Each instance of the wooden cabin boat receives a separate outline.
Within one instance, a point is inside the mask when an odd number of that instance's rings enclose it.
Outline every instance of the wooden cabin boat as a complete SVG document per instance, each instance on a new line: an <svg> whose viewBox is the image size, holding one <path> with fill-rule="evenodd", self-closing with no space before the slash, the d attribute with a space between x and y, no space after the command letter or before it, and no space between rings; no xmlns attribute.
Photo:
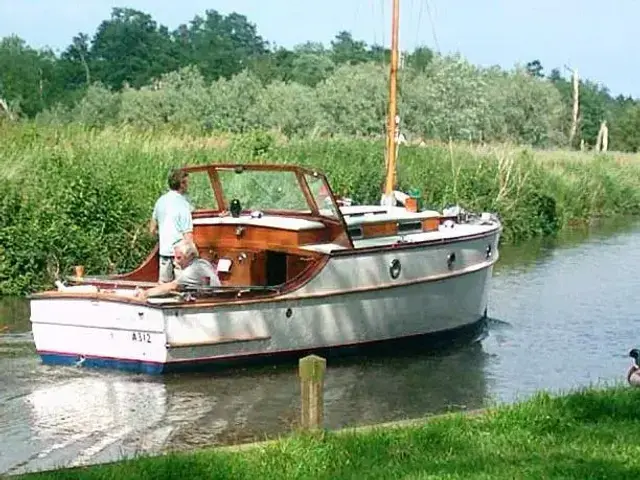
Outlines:
<svg viewBox="0 0 640 480"><path fill-rule="evenodd" d="M136 270L121 275L68 277L69 284L31 296L31 321L36 348L44 363L115 367L151 373L206 364L228 364L280 355L296 355L411 338L459 332L477 327L486 315L487 297L493 264L498 260L499 220L491 214L446 216L434 211L412 211L406 207L362 206L339 206L323 173L295 166L254 164L242 165L215 164L185 168L191 177L204 176L209 182L216 203L224 208L194 210L194 239L201 255L217 266L222 285L142 301L134 296L134 288L156 284L159 260L157 247ZM233 198L239 201L241 209L232 215L225 213Z"/></svg>
<svg viewBox="0 0 640 480"><path fill-rule="evenodd" d="M254 164L240 165L218 164L188 167L194 203L194 239L201 256L210 260L217 268L223 286L145 300L134 297L135 288L152 286L158 277L158 248L135 270L124 275L70 277L70 284L31 296L31 321L36 348L44 363L112 367L152 373L213 364L220 365L316 352L326 355L367 345L388 344L402 340L431 338L472 331L482 324L486 314L492 268L497 260L501 222L492 214L471 215L461 212L418 211L411 197L404 207L396 206L394 192L397 139L395 98L397 73L399 0L393 0L393 23L385 189L381 205L339 205L323 173L295 166ZM234 205L233 215L225 214Z"/></svg>

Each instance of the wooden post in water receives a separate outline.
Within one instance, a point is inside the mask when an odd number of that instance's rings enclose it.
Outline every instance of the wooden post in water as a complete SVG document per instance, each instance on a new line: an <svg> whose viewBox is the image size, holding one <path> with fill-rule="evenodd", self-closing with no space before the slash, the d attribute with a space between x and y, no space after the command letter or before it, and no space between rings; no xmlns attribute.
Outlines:
<svg viewBox="0 0 640 480"><path fill-rule="evenodd" d="M301 428L308 431L322 428L324 417L323 394L324 380L324 376L326 368L326 360L316 355L309 355L299 360L299 375L301 379Z"/></svg>

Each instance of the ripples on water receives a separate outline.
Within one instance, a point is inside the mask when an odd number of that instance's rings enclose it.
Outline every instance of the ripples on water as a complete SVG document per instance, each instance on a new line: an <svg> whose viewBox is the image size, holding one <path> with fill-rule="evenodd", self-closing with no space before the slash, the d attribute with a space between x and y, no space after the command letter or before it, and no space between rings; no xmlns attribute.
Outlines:
<svg viewBox="0 0 640 480"><path fill-rule="evenodd" d="M576 247L545 250L545 259L525 269L517 268L500 272L494 277L491 300L491 314L497 318L508 319L511 327L494 331L484 343L484 351L495 356L487 373L493 385L493 395L504 400L511 400L521 395L528 395L539 389L561 391L591 384L603 384L622 381L630 363L627 354L630 349L640 343L637 331L640 313L639 278L634 272L640 268L640 228L632 231L590 241Z"/></svg>
<svg viewBox="0 0 640 480"><path fill-rule="evenodd" d="M587 238L578 234L558 242L538 242L504 250L494 276L490 301L490 335L480 343L440 354L330 362L325 383L325 423L328 428L383 422L451 410L478 408L491 403L517 400L542 389L560 391L584 385L622 381L630 362L626 352L640 343L637 333L639 308L637 270L640 266L640 227L611 233L605 229ZM0 344L0 473L106 461L126 455L255 440L289 432L299 418L299 386L295 367L237 370L215 375L185 374L154 378L116 372L42 366L32 350L29 334L16 332L29 328L25 302L0 303L0 329L8 330Z"/></svg>
<svg viewBox="0 0 640 480"><path fill-rule="evenodd" d="M0 436L3 440L0 458L0 471L20 472L25 464L32 468L47 468L60 463L75 465L87 461L98 462L140 451L155 451L251 441L289 432L298 420L299 404L299 382L295 368L284 366L280 367L232 371L214 376L205 374L171 375L161 378L82 369L41 366L34 356L2 361L0 379L3 385L10 385L10 391L2 389L0 400L4 407L0 412ZM362 363L349 361L330 366L325 383L325 421L328 429L419 416L431 412L481 407L487 391L483 370L486 356L478 344L441 355L390 359L381 358Z"/></svg>

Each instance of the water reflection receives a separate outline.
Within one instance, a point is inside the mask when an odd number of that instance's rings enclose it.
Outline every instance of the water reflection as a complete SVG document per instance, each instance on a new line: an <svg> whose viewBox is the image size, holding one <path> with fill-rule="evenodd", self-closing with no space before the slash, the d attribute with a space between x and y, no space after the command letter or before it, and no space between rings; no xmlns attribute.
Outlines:
<svg viewBox="0 0 640 480"><path fill-rule="evenodd" d="M16 332L24 332L29 330L30 328L29 320L30 310L28 301L22 298L8 297L0 297L0 336Z"/></svg>
<svg viewBox="0 0 640 480"><path fill-rule="evenodd" d="M73 464L81 463L137 432L143 432L162 421L166 411L167 397L166 389L162 384L147 382L133 382L123 379L105 379L96 377L74 379L36 388L22 400L30 413L31 442L37 442L41 447L38 457L45 458L50 452L76 445Z"/></svg>
<svg viewBox="0 0 640 480"><path fill-rule="evenodd" d="M281 366L276 368L250 369L213 376L205 374L176 375L153 379L148 377L70 368L46 369L41 382L15 381L9 374L0 380L13 391L12 397L4 399L0 420L0 435L3 439L3 454L0 458L0 472L17 473L29 469L49 468L56 464L75 465L109 460L140 451L155 452L263 439L290 432L298 423L300 391L296 367ZM437 354L395 358L381 357L368 361L351 359L328 365L325 386L325 422L329 429L417 417L449 410L481 408L487 396L484 368L486 355L478 344Z"/></svg>
<svg viewBox="0 0 640 480"><path fill-rule="evenodd" d="M507 271L494 279L490 300L492 316L509 321L510 327L491 328L491 334L483 343L483 348L494 356L488 366L490 387L493 396L500 400L511 401L526 397L540 390L559 392L589 385L600 385L622 382L629 364L628 351L639 343L637 330L640 325L640 299L637 295L639 281L636 273L640 266L640 231L635 224L637 229L591 240L573 249L551 249L548 261L524 274L515 270Z"/></svg>
<svg viewBox="0 0 640 480"><path fill-rule="evenodd" d="M586 242L600 244L614 241L619 236L635 232L640 224L640 219L633 217L622 217L595 219L587 223L573 225L555 236L535 238L515 245L500 245L500 259L494 269L494 274L500 275L505 272L522 273L529 271L533 268L551 260L555 252L580 246Z"/></svg>

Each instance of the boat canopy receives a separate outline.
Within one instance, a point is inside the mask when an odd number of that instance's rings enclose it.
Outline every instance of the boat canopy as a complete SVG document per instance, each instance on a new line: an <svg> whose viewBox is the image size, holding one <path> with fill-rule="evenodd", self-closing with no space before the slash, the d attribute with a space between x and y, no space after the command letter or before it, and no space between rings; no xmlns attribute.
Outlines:
<svg viewBox="0 0 640 480"><path fill-rule="evenodd" d="M247 164L212 164L208 165L184 167L182 170L188 173L190 178L187 196L192 204L195 212L213 210L234 212L277 213L329 217L337 220L341 216L336 199L324 174L317 171L293 165Z"/></svg>

